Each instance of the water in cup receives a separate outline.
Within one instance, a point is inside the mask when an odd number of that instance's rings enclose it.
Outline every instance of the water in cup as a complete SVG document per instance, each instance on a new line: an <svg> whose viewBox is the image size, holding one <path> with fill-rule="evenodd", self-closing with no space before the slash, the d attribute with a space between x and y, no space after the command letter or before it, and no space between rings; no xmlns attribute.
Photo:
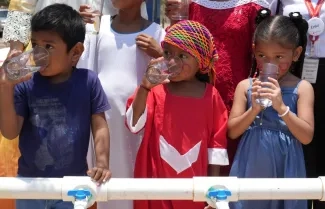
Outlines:
<svg viewBox="0 0 325 209"><path fill-rule="evenodd" d="M262 82L269 82L268 77L276 79L278 78L278 66L271 63L264 63L263 66L262 70L260 72L259 77L258 79ZM257 97L256 102L265 108L272 106L272 102L270 99L266 98L258 98ZM261 88L267 88L265 87L261 86L263 87Z"/></svg>
<svg viewBox="0 0 325 209"><path fill-rule="evenodd" d="M176 13L171 16L171 19L174 20L187 20L189 17L189 9L190 1L192 0L179 0L179 7Z"/></svg>
<svg viewBox="0 0 325 209"><path fill-rule="evenodd" d="M6 74L6 77L11 80L17 80L27 75L27 74L36 72L47 66L49 62L49 53L45 48L36 46L32 49L21 54L6 61L3 65L4 70Z"/></svg>
<svg viewBox="0 0 325 209"><path fill-rule="evenodd" d="M87 29L88 29L90 25L90 30L87 30L87 34L88 33L90 33L97 34L99 31L101 18L102 10L104 2L103 0L92 0L91 4L90 5L91 8L86 11L90 13L91 13L95 16L91 19L95 22L93 24L89 24L89 26L87 26Z"/></svg>
<svg viewBox="0 0 325 209"><path fill-rule="evenodd" d="M146 72L146 76L149 82L153 84L157 84L161 83L165 80L180 73L181 69L182 69L181 60L175 58L172 60L167 60L165 59L153 65L149 66L149 67Z"/></svg>

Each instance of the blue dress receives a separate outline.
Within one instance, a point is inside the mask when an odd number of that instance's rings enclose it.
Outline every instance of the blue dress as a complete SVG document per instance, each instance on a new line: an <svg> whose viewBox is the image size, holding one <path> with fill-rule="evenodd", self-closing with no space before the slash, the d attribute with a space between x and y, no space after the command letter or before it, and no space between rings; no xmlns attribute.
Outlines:
<svg viewBox="0 0 325 209"><path fill-rule="evenodd" d="M291 134L283 120L279 117L277 112L271 107L264 109L264 114L260 113L251 125L245 132L242 137L230 172L230 176L236 176L239 178L302 178L306 177L305 171L305 167L302 144ZM264 200L260 201L250 200L245 201L233 202L229 204L231 209L307 209L307 200ZM291 112L297 114L297 100L298 98L297 91L300 81L296 87L281 87L283 103L290 107ZM247 109L251 107L251 86L247 93Z"/></svg>

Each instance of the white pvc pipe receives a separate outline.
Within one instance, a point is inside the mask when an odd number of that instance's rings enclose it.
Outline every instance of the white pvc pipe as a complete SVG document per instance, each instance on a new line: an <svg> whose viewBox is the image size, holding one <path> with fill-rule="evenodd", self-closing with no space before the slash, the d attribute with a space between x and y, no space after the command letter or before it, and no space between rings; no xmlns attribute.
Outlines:
<svg viewBox="0 0 325 209"><path fill-rule="evenodd" d="M205 196L207 191L211 186L220 185L225 187L233 193L228 201L270 199L313 199L324 200L323 181L325 177L305 179L239 179L235 177L196 177L192 179L135 179L113 178L105 184L99 187L87 177L42 178L20 178L2 177L0 180L0 199L62 199L66 201L73 201L73 197L68 197L66 193L70 190L81 188L90 190L97 201L120 200L155 200L159 199L170 200L183 200L206 201Z"/></svg>

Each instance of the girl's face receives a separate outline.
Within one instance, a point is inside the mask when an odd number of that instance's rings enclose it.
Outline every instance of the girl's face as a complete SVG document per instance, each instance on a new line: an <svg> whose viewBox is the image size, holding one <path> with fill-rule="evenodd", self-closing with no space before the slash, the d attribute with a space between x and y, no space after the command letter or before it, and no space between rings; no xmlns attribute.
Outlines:
<svg viewBox="0 0 325 209"><path fill-rule="evenodd" d="M189 81L197 78L195 76L198 71L199 67L197 60L193 56L179 48L174 46L167 43L164 43L163 50L164 48L164 56L166 60L178 59L181 61L181 65L179 66L183 69L181 69L179 74L170 77L169 80L173 82L185 81Z"/></svg>
<svg viewBox="0 0 325 209"><path fill-rule="evenodd" d="M253 46L253 50L256 60L258 69L262 69L263 64L266 63L270 63L275 64L278 66L279 70L279 78L280 78L286 74L289 70L292 63L298 61L299 58L302 51L302 47L300 46L294 49L286 48L276 43L266 42L261 42Z"/></svg>

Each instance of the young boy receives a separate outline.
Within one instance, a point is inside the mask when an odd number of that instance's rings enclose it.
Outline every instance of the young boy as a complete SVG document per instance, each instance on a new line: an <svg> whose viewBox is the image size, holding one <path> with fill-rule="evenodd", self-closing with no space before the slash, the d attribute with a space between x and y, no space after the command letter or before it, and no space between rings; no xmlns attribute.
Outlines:
<svg viewBox="0 0 325 209"><path fill-rule="evenodd" d="M31 25L32 29L31 38L33 46L43 47L49 51L49 64L45 69L14 82L7 79L3 69L1 69L0 88L0 128L4 136L10 140L20 135L19 144L21 155L18 164L18 176L25 177L49 177L82 176L87 174L100 184L108 180L110 176L109 165L109 131L104 112L110 108L107 99L97 75L93 72L85 69L79 69L75 67L83 51L83 43L85 36L85 28L83 20L79 13L69 6L62 4L53 4L36 13L32 19ZM42 200L17 200L15 209L72 209L73 205L69 202ZM88 171L86 159L89 141L90 126L93 132L96 155L96 167Z"/></svg>

